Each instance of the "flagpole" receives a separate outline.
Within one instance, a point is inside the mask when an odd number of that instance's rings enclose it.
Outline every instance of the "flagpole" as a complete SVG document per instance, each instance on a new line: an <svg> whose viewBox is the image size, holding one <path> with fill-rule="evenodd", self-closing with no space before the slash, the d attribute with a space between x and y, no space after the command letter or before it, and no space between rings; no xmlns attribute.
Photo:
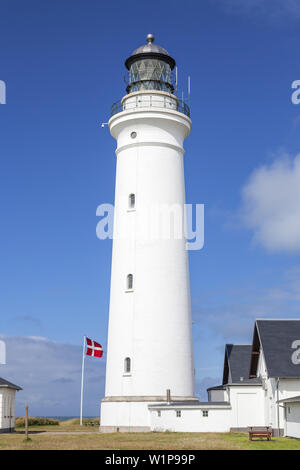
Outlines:
<svg viewBox="0 0 300 470"><path fill-rule="evenodd" d="M85 348L86 336L84 336L83 339L83 346L82 363L82 367L81 386L81 395L80 414L80 425L82 425L82 420L83 402L83 391L84 377L84 373L85 355Z"/></svg>

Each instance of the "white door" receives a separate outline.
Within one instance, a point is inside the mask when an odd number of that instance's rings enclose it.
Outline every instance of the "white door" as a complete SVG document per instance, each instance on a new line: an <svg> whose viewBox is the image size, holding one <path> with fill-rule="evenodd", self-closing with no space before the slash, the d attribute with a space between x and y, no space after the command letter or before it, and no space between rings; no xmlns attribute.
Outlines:
<svg viewBox="0 0 300 470"><path fill-rule="evenodd" d="M245 428L249 426L253 426L257 425L259 421L257 415L257 398L256 393L237 393L237 427L241 427Z"/></svg>
<svg viewBox="0 0 300 470"><path fill-rule="evenodd" d="M300 436L300 403L287 403L286 412L286 435L290 437L298 438L299 440Z"/></svg>

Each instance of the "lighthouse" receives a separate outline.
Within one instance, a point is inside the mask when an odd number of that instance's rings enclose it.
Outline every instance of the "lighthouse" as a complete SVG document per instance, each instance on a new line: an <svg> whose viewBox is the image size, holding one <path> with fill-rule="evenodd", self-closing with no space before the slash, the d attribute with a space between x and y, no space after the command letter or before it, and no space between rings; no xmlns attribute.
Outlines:
<svg viewBox="0 0 300 470"><path fill-rule="evenodd" d="M185 200L184 167L184 151L183 144L191 129L190 111L188 106L176 96L174 82L175 61L163 47L156 45L153 34L148 34L146 44L136 49L125 62L128 73L128 82L125 96L112 106L110 119L108 124L111 135L116 139L116 170L114 232L112 259L105 395L101 404L100 430L104 432L123 431L150 431L149 407L156 403L168 403L174 400L185 403L194 402L194 375L188 255L183 219Z"/></svg>

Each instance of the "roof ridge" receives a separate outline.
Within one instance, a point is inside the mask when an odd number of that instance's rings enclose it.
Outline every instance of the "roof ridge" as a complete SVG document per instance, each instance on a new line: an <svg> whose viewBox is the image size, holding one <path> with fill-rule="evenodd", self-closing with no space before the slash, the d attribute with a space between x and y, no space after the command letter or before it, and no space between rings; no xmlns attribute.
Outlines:
<svg viewBox="0 0 300 470"><path fill-rule="evenodd" d="M0 378L0 389L1 387L5 387L12 388L18 390L22 390L22 388L15 384L1 377Z"/></svg>
<svg viewBox="0 0 300 470"><path fill-rule="evenodd" d="M257 318L256 321L300 321L300 318L289 318L285 319L271 318Z"/></svg>

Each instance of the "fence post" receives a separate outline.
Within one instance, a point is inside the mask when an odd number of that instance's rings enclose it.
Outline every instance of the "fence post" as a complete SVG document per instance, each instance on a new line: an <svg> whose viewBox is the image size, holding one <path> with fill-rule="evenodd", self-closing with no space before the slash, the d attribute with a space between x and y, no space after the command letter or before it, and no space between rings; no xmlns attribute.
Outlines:
<svg viewBox="0 0 300 470"><path fill-rule="evenodd" d="M25 408L25 431L26 439L28 439L28 405L26 405Z"/></svg>

